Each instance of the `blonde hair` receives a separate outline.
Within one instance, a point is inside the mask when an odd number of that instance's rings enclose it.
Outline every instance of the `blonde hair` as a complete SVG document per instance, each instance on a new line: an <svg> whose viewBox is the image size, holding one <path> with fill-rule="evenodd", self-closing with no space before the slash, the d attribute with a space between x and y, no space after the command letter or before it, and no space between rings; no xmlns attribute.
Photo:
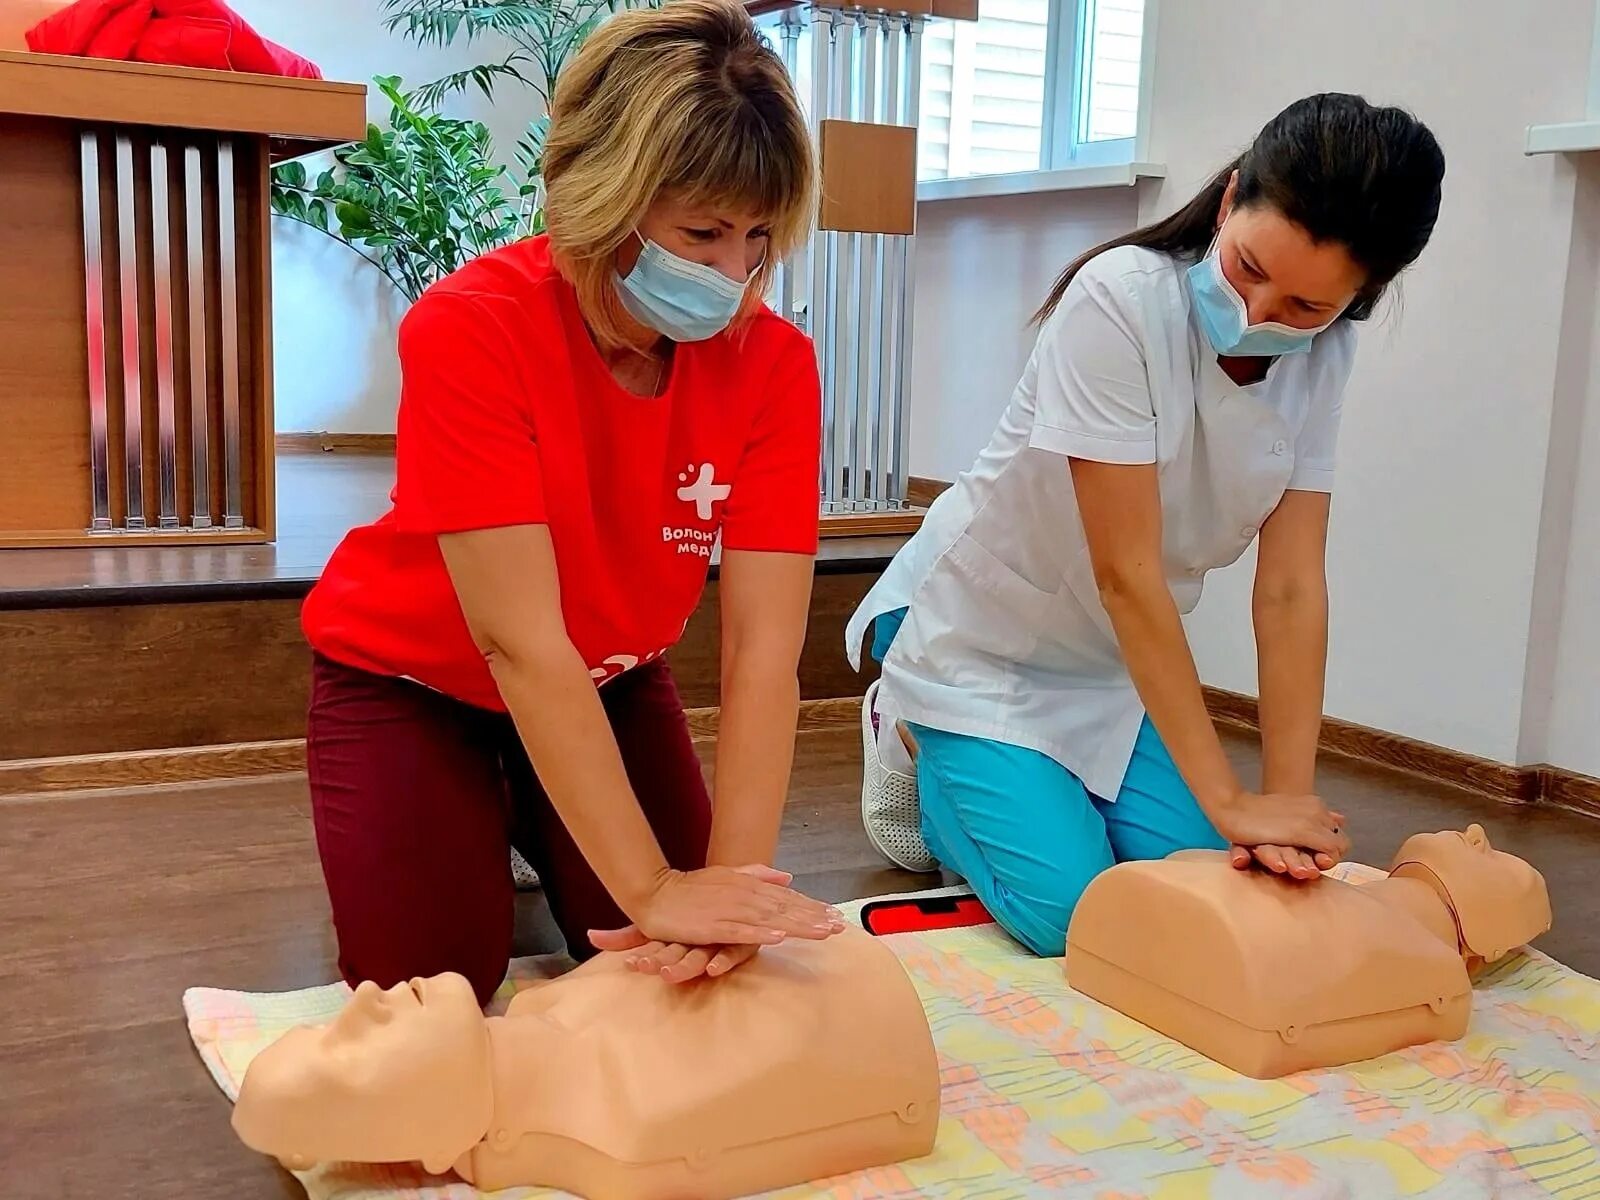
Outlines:
<svg viewBox="0 0 1600 1200"><path fill-rule="evenodd" d="M659 195L669 194L689 204L733 209L760 218L770 228L767 256L746 288L741 321L760 307L778 263L805 240L815 213L817 169L805 118L787 71L737 0L672 0L659 9L624 10L599 25L559 76L543 158L549 242L558 267L575 288L585 318L599 343L610 350L627 343L628 331L638 329L617 297L613 279L615 257Z"/></svg>

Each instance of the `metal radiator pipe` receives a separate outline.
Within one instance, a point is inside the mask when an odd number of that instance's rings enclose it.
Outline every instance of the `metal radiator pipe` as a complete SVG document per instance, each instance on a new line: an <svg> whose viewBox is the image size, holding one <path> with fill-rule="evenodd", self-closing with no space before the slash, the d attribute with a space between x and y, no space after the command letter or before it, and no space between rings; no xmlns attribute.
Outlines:
<svg viewBox="0 0 1600 1200"><path fill-rule="evenodd" d="M830 305L825 302L829 286L830 235L818 230L812 237L808 251L810 281L806 299L804 327L812 338L818 359L823 413L821 488L823 507L832 505L834 466L832 440L827 435L834 421L834 399L828 376L827 322ZM833 15L825 10L812 9L812 61L813 131L815 144L820 145L821 122L832 115L833 89L831 85L834 27Z"/></svg>
<svg viewBox="0 0 1600 1200"><path fill-rule="evenodd" d="M86 335L90 421L91 532L110 532L108 394L100 173L98 136L87 130L80 135L81 192L85 271Z"/></svg>
<svg viewBox="0 0 1600 1200"><path fill-rule="evenodd" d="M224 443L224 528L242 528L242 466L237 294L237 235L235 213L235 171L233 145L227 138L218 144L218 222L221 310L221 343Z"/></svg>
<svg viewBox="0 0 1600 1200"><path fill-rule="evenodd" d="M143 495L142 394L134 161L132 142L126 134L116 136L116 178L120 272L119 290L122 336L124 441L126 487L124 527L129 530L143 530L145 526Z"/></svg>
<svg viewBox="0 0 1600 1200"><path fill-rule="evenodd" d="M889 501L904 507L909 489L909 446L910 424L907 411L909 397L913 335L915 267L915 236L904 238L904 267L901 281L901 316L895 353L899 366L893 402L895 431L894 461L891 469ZM905 109L905 123L914 127L919 120L921 75L921 43L924 19L913 16L908 22Z"/></svg>
<svg viewBox="0 0 1600 1200"><path fill-rule="evenodd" d="M848 313L850 288L855 264L855 233L828 232L829 284L825 302L830 310L826 315L827 343L824 360L832 368L826 386L831 386L833 418L828 427L832 458L827 497L834 512L848 507L849 432L853 425L851 355L853 332ZM834 19L831 114L846 120L852 119L854 94L854 53L857 28L854 20L841 14Z"/></svg>
<svg viewBox="0 0 1600 1200"><path fill-rule="evenodd" d="M897 442L897 397L903 365L898 356L902 314L905 236L897 235L884 238L880 308L881 314L880 342L882 359L874 437L874 475L873 498L876 507L887 507L891 497L891 476L893 449ZM905 125L903 97L904 65L907 47L906 18L894 15L885 19L884 123Z"/></svg>
<svg viewBox="0 0 1600 1200"><path fill-rule="evenodd" d="M206 320L207 279L204 234L204 195L201 152L198 146L188 145L184 150L188 320L189 336L189 387L192 487L191 528L202 529L211 527L211 503L209 433L209 383L207 371Z"/></svg>
<svg viewBox="0 0 1600 1200"><path fill-rule="evenodd" d="M803 279L806 271L805 247L795 249L789 260L779 264L776 275L777 308L781 316L791 320L798 320L796 291L797 277ZM799 10L791 8L784 11L780 28L780 53L785 68L792 81L797 78L798 46L801 29Z"/></svg>
<svg viewBox="0 0 1600 1200"><path fill-rule="evenodd" d="M150 148L154 323L157 393L159 527L165 530L178 529L175 369L172 331L172 264L170 222L170 182L167 148L157 140Z"/></svg>
<svg viewBox="0 0 1600 1200"><path fill-rule="evenodd" d="M853 235L858 259L854 290L855 330L857 341L854 370L850 497L854 509L870 508L872 472L871 466L871 442L872 420L879 406L875 390L882 347L879 332L880 315L874 303L874 285L878 270L880 236L872 234ZM878 120L878 59L880 23L860 13L857 18L860 66L857 119L874 124Z"/></svg>

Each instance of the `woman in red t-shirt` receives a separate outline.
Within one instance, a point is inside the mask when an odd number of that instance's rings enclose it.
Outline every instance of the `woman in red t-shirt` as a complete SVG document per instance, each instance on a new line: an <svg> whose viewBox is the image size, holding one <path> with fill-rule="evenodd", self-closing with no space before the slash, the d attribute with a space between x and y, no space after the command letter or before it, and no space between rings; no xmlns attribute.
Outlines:
<svg viewBox="0 0 1600 1200"><path fill-rule="evenodd" d="M536 868L572 955L634 949L637 964L678 979L725 972L782 937L824 938L844 927L838 912L793 891L771 864L791 767L802 647L818 531L819 377L811 343L760 303L776 262L803 241L814 203L815 166L804 118L783 67L732 0L682 0L657 10L623 12L600 26L560 77L545 156L549 233L481 257L426 292L402 321L396 488L387 515L348 534L305 604L303 624L316 653L307 745L315 825L346 979L385 985L449 970L464 974L484 1001L504 977L513 922L512 845ZM721 538L721 719L712 807L664 652L678 639L701 596L716 539Z"/></svg>

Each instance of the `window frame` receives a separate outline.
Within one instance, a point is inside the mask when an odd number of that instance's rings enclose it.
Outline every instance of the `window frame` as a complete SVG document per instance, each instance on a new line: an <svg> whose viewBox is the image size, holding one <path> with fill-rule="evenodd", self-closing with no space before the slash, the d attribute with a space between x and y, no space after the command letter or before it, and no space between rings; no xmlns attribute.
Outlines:
<svg viewBox="0 0 1600 1200"><path fill-rule="evenodd" d="M1147 136L1155 12L1160 0L1143 0L1136 131L1133 137L1092 141L1080 139L1088 99L1090 56L1089 23L1096 0L1049 0L1038 167L1020 172L960 172L918 181L920 187L949 185L1004 176L1050 175L1056 178L1067 171L1139 164ZM952 94L952 119L959 105Z"/></svg>

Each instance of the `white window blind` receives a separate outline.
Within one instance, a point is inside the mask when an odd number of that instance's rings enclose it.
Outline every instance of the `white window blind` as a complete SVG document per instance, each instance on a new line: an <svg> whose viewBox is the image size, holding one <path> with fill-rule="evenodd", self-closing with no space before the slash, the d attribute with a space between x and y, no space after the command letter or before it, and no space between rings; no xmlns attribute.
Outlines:
<svg viewBox="0 0 1600 1200"><path fill-rule="evenodd" d="M1078 139L1087 142L1133 138L1137 133L1144 11L1144 0L1085 0L1093 7L1088 25L1090 33L1085 50L1085 97Z"/></svg>
<svg viewBox="0 0 1600 1200"><path fill-rule="evenodd" d="M1137 133L1145 0L984 0L978 22L930 21L924 34L918 178L941 179L1071 166L1080 157L1079 146L1130 139Z"/></svg>
<svg viewBox="0 0 1600 1200"><path fill-rule="evenodd" d="M1146 0L983 0L977 22L927 21L923 32L918 157L918 179L933 180L1131 161L1138 120ZM799 36L795 59L796 85L809 108L811 81L811 39L809 28Z"/></svg>
<svg viewBox="0 0 1600 1200"><path fill-rule="evenodd" d="M976 22L930 21L923 39L923 65L919 143L919 176L925 179L1032 170L1040 168L1051 0L984 0L981 19Z"/></svg>

